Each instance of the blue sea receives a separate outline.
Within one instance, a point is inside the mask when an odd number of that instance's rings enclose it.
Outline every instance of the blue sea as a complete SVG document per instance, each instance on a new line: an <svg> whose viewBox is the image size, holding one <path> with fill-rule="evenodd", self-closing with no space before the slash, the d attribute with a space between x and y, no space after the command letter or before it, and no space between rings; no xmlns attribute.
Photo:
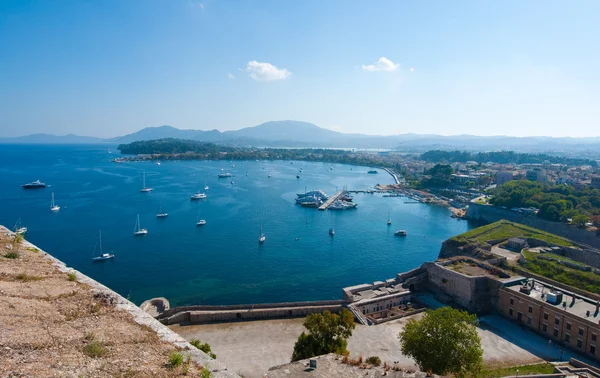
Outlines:
<svg viewBox="0 0 600 378"><path fill-rule="evenodd" d="M12 229L19 218L28 229L27 239L72 267L92 277L138 304L149 298L163 296L169 299L172 306L194 304L224 304L341 299L341 289L346 286L383 280L437 258L443 239L470 229L468 222L451 218L447 208L406 202L404 197L386 198L378 194L355 194L356 210L320 211L295 205L296 193L319 188L331 195L339 189L365 190L379 183L392 183L392 178L381 169L377 175L367 174L368 167L293 161L165 161L160 166L153 162L116 164L110 161L119 155L115 147L58 145L0 145L0 223ZM99 229L102 233L104 252L114 252L115 259L92 264L91 257L98 253ZM51 186L40 190L23 190L20 185L38 179ZM135 237L133 233L138 213L148 235ZM206 186L210 187L205 200L190 201L190 195ZM61 210L54 213L49 210L52 191ZM155 189L150 193L141 193L143 170L146 174L146 185ZM220 180L217 176L222 170L235 174L233 178ZM394 237L393 231L406 228L408 237ZM264 244L257 243L261 225L267 238ZM170 214L165 220L155 218L159 208ZM195 226L198 218L208 221L204 227ZM332 225L336 230L334 238L327 233ZM388 210L393 224L387 227Z"/></svg>

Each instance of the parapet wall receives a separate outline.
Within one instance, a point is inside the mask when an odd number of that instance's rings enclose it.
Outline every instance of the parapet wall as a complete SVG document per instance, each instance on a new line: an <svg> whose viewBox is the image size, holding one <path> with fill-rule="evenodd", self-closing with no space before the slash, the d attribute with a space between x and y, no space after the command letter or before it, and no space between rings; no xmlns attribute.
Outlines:
<svg viewBox="0 0 600 378"><path fill-rule="evenodd" d="M570 226L564 223L552 222L532 216L528 216L506 209L494 206L478 204L471 202L469 206L466 217L470 219L491 223L504 219L510 221L523 224L535 228L564 237L573 241L589 245L596 248L600 248L600 239L593 232L589 232L585 230ZM597 258L600 260L600 256Z"/></svg>
<svg viewBox="0 0 600 378"><path fill-rule="evenodd" d="M160 322L167 325L176 324L198 324L220 322L225 322L282 318L303 317L313 313L320 313L325 311L338 312L342 309L342 300L332 301L299 302L287 303L262 304L248 305L212 306L188 306L176 307L166 311L157 317Z"/></svg>

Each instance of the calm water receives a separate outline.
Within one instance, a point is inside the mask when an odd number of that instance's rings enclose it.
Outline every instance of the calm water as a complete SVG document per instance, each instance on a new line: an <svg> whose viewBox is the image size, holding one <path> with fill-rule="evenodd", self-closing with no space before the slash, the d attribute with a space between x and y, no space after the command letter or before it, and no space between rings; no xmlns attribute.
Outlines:
<svg viewBox="0 0 600 378"><path fill-rule="evenodd" d="M296 162L217 161L164 162L159 166L152 162L120 164L110 163L117 154L109 154L105 146L0 146L0 223L12 228L19 217L28 229L27 239L71 266L94 278L138 304L151 297L166 296L173 305L196 304L221 304L340 299L342 287L385 279L436 258L443 240L469 229L468 223L450 218L448 209L421 204L405 204L406 198L385 198L375 194L355 194L356 210L319 212L315 209L302 208L294 204L295 193L318 188L332 195L337 188L366 189L378 183L390 183L393 179L382 171L376 175L366 174L368 168L331 164ZM91 258L98 241L98 229L102 230L104 252L114 251L115 260L92 264ZM24 191L20 185L37 179L49 184L51 188ZM133 232L138 212L143 226L150 232L144 237L134 237ZM207 200L190 201L189 195L209 185ZM143 168L146 172L147 186L155 188L153 193L140 193ZM56 202L61 208L58 213L49 212L51 192L55 192ZM257 243L261 223L268 239L262 246ZM216 178L221 169L236 175L233 180ZM408 230L407 238L393 237L393 231L400 228ZM165 219L157 219L155 215L161 206L170 215ZM195 227L197 219L207 219L205 227ZM329 237L328 230L333 223L336 237ZM392 227L386 225L388 211L391 211ZM295 177L301 166L304 170L299 180Z"/></svg>

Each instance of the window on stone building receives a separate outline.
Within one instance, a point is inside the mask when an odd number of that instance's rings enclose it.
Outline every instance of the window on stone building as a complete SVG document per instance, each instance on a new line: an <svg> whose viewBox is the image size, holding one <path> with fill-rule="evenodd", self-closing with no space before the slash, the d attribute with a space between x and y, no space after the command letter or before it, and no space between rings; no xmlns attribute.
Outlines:
<svg viewBox="0 0 600 378"><path fill-rule="evenodd" d="M532 317L528 317L527 322L528 325L531 325L532 321Z"/></svg>
<svg viewBox="0 0 600 378"><path fill-rule="evenodd" d="M584 332L584 329L580 327L579 326L578 333L580 336L583 336Z"/></svg>
<svg viewBox="0 0 600 378"><path fill-rule="evenodd" d="M555 317L555 325L558 325L560 322L560 318L559 317Z"/></svg>
<svg viewBox="0 0 600 378"><path fill-rule="evenodd" d="M544 313L544 320L548 320L548 313Z"/></svg>
<svg viewBox="0 0 600 378"><path fill-rule="evenodd" d="M512 316L513 316L513 310L511 307L509 310L509 315Z"/></svg>
<svg viewBox="0 0 600 378"><path fill-rule="evenodd" d="M596 341L597 337L597 335L593 333L592 334L591 339L592 341Z"/></svg>
<svg viewBox="0 0 600 378"><path fill-rule="evenodd" d="M571 323L568 323L567 321L566 328L567 330L571 330Z"/></svg>
<svg viewBox="0 0 600 378"><path fill-rule="evenodd" d="M510 298L510 305L513 305L514 303L514 298Z"/></svg>
<svg viewBox="0 0 600 378"><path fill-rule="evenodd" d="M559 332L558 328L554 328L554 329L553 333L554 337L558 337Z"/></svg>
<svg viewBox="0 0 600 378"><path fill-rule="evenodd" d="M547 332L547 324L544 323L542 329L544 332Z"/></svg>
<svg viewBox="0 0 600 378"><path fill-rule="evenodd" d="M583 340L579 339L577 341L577 348L582 348L582 341Z"/></svg>
<svg viewBox="0 0 600 378"><path fill-rule="evenodd" d="M589 353L592 354L596 355L595 354L596 349L595 345L590 345Z"/></svg>
<svg viewBox="0 0 600 378"><path fill-rule="evenodd" d="M528 308L528 312L531 313L532 313L533 309L534 308L530 305Z"/></svg>
<svg viewBox="0 0 600 378"><path fill-rule="evenodd" d="M570 334L565 334L565 342L568 343L570 342Z"/></svg>

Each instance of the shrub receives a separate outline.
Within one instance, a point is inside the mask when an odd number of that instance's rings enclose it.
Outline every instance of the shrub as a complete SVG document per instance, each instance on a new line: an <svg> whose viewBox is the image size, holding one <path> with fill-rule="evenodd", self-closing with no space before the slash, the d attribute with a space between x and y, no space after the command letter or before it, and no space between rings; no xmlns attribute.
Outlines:
<svg viewBox="0 0 600 378"><path fill-rule="evenodd" d="M42 279L42 277L36 276L30 276L23 272L17 275L16 278L21 281L26 282L40 280Z"/></svg>
<svg viewBox="0 0 600 378"><path fill-rule="evenodd" d="M180 352L174 351L169 355L168 361L168 365L170 368L174 368L179 366L183 364L184 359L183 355Z"/></svg>
<svg viewBox="0 0 600 378"><path fill-rule="evenodd" d="M380 366L381 364L381 359L377 356L371 356L366 359L366 363L376 366Z"/></svg>
<svg viewBox="0 0 600 378"><path fill-rule="evenodd" d="M108 353L107 349L105 348L103 344L95 339L95 335L93 332L89 332L84 337L84 341L88 342L83 349L83 353L89 357L96 358L102 357Z"/></svg>
<svg viewBox="0 0 600 378"><path fill-rule="evenodd" d="M77 280L77 276L76 276L75 272L69 272L68 274L67 272L67 277L68 281L75 281Z"/></svg>
<svg viewBox="0 0 600 378"><path fill-rule="evenodd" d="M193 346L202 351L211 357L211 358L216 359L216 354L212 353L210 345L207 343L203 343L198 339L192 339L190 342Z"/></svg>
<svg viewBox="0 0 600 378"><path fill-rule="evenodd" d="M14 259L18 258L19 257L19 253L16 251L9 251L11 252L7 252L4 256L5 258Z"/></svg>

